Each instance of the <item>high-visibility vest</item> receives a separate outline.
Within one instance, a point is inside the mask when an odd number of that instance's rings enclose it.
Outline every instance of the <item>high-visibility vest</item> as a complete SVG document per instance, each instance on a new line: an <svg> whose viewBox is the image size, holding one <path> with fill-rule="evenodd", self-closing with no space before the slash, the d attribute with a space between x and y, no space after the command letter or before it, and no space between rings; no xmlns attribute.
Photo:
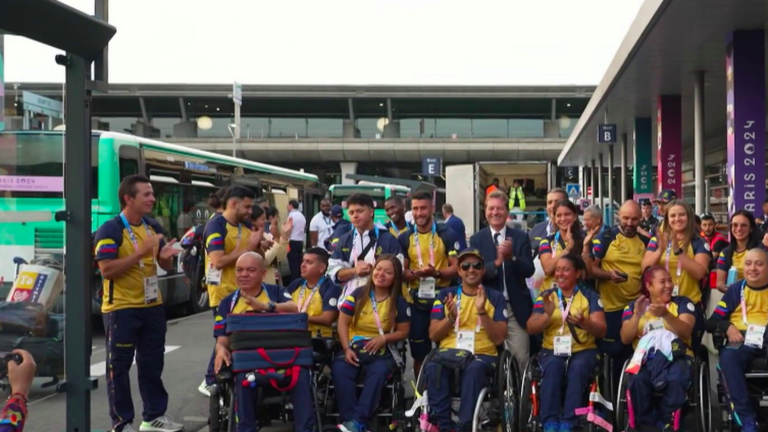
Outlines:
<svg viewBox="0 0 768 432"><path fill-rule="evenodd" d="M519 196L519 208L524 211L526 207L524 193L522 187L515 188L510 188L509 207L510 211L514 206L515 198Z"/></svg>

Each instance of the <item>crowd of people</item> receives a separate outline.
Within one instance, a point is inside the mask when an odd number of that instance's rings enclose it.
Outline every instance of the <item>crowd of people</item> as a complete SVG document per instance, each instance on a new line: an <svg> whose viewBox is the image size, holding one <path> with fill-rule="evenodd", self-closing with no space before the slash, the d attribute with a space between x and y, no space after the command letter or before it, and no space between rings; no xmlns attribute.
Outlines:
<svg viewBox="0 0 768 432"><path fill-rule="evenodd" d="M541 366L541 421L545 432L568 432L578 424L576 413L601 352L614 360L614 377L622 373L623 362L637 356L638 345L651 352L672 338L683 348L678 355L643 355L628 385L639 429L670 430L672 414L685 403L692 363L705 331L722 333L728 345L720 351L720 366L743 431L757 431L756 414L748 398L744 373L751 359L764 354L763 339L768 318L768 263L764 235L753 214L742 210L731 216L729 239L718 233L710 214L697 219L690 205L666 189L656 198L660 219L651 216L651 203L625 202L619 210L617 226L605 225L599 208L586 209L582 225L578 210L562 189L552 189L547 196L548 219L526 232L510 227L510 205L520 209L519 197L512 202L502 190L491 190L484 200L487 226L466 239L463 223L447 203L442 210L447 222L436 222L432 194L415 192L410 199L412 222L406 222L404 201L394 197L385 203L390 222L384 227L373 222L374 200L363 193L348 197L345 210L324 200L308 225L309 243L305 237L306 220L297 201L290 201L285 220L247 187L231 186L213 195L209 204L217 211L202 229L204 276L212 309L215 343L200 391L210 397L215 374L233 361L226 326L229 315L249 312L307 313L312 336L338 339L339 348L330 366L340 418L339 429L345 432L365 432L388 378L404 362L395 344L406 341L416 376L424 368L431 412L440 430L470 430L476 399L494 372L500 348L511 352L522 371L533 355ZM122 212L99 229L94 240L95 257L104 280L103 316L106 330L109 408L114 432L135 432L129 372L135 357L143 406L140 431L175 432L184 428L166 415L168 396L162 381L166 324L155 266L168 269L179 250L149 216L155 198L148 178L138 175L125 178L119 188ZM423 361L434 348L470 351L473 360L463 371L458 425L452 421L447 369ZM26 414L26 389L12 379L13 396L3 412L0 431L20 431ZM237 385L237 432L258 430L251 389ZM290 393L294 406L310 406L310 379L305 370ZM318 430L311 410L295 410L295 431ZM282 280L277 262L288 259L292 275ZM32 360L11 368L11 376L35 364ZM657 406L651 406L651 393L664 394ZM661 387L654 379L661 370L667 378ZM712 302L714 311L707 317L707 303ZM359 393L354 383L365 383Z"/></svg>

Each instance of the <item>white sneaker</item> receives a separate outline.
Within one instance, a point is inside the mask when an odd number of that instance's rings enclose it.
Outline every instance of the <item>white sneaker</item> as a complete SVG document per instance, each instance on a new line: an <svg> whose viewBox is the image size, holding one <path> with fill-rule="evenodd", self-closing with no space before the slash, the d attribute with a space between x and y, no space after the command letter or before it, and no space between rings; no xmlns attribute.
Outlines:
<svg viewBox="0 0 768 432"><path fill-rule="evenodd" d="M137 432L133 425L129 423L124 426L121 432ZM114 430L113 428L112 432L116 432L115 428Z"/></svg>
<svg viewBox="0 0 768 432"><path fill-rule="evenodd" d="M171 418L166 415L164 415L149 422L142 422L140 428L140 432L177 432L183 430L184 426L183 424L176 423L171 420Z"/></svg>
<svg viewBox="0 0 768 432"><path fill-rule="evenodd" d="M203 380L203 381L198 388L199 392L207 397L211 396L210 390L211 386L207 385L205 380Z"/></svg>

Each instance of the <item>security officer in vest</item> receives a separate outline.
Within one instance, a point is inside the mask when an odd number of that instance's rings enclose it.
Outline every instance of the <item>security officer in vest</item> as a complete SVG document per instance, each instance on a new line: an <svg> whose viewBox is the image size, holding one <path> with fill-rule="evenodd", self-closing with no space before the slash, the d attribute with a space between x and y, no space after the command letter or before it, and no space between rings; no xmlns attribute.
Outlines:
<svg viewBox="0 0 768 432"><path fill-rule="evenodd" d="M429 337L430 313L438 291L440 289L449 287L456 276L458 266L456 258L459 242L455 233L443 223L438 223L433 220L434 207L431 193L420 191L413 194L412 201L412 210L414 218L414 226L405 233L401 234L398 239L404 258L404 280L410 284L410 299L414 305L409 338L411 353L414 360L414 371L418 372L424 359L431 350L432 344Z"/></svg>
<svg viewBox="0 0 768 432"><path fill-rule="evenodd" d="M122 180L118 192L122 210L119 215L103 224L97 232L94 241L96 259L103 278L103 295L102 309L107 349L107 390L113 432L136 432L133 425L134 413L129 373L135 356L143 405L142 422L139 430L143 432L174 432L183 429L183 425L173 422L165 415L168 405L168 396L161 377L164 365L166 322L165 310L158 284L157 265L167 271L172 268L173 258L182 251L174 247L175 239L165 243L163 230L157 222L149 217L155 202L155 195L149 179L141 175L131 175Z"/></svg>
<svg viewBox="0 0 768 432"><path fill-rule="evenodd" d="M495 371L498 353L497 346L505 342L507 330L506 300L498 290L486 289L481 285L485 271L483 258L478 250L469 249L461 252L458 258L459 274L462 283L458 286L441 290L432 306L429 337L440 345L433 360L425 366L429 405L441 431L471 431L475 405L482 389L487 386ZM466 355L471 355L471 360L466 363L461 373L459 421L459 428L453 424L451 413L450 381L454 371L448 365ZM448 362L440 361L443 356L447 357Z"/></svg>
<svg viewBox="0 0 768 432"><path fill-rule="evenodd" d="M518 180L513 180L513 184L509 191L509 210L514 218L519 221L524 220L524 212L526 207L525 198L523 189L527 180L523 180L523 185L521 186Z"/></svg>

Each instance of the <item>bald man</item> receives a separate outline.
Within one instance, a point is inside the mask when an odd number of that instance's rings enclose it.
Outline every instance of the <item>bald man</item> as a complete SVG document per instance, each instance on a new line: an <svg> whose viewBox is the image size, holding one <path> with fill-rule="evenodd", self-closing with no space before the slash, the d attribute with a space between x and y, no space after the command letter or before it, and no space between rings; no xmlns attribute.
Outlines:
<svg viewBox="0 0 768 432"><path fill-rule="evenodd" d="M214 335L217 339L214 369L217 375L222 367L231 365L230 339L226 329L227 317L231 314L256 313L298 313L298 307L283 287L262 283L267 269L263 258L255 252L246 252L237 259L236 266L236 278L238 289L220 302L215 320ZM257 388L252 389L235 384L237 403L236 432L257 432L255 409L256 394ZM312 407L311 385L309 371L302 367L295 387L290 392L292 404L296 407ZM314 431L315 419L313 411L308 409L296 409L294 413L294 428L296 432ZM245 373L239 373L235 378L235 383L239 383L246 379Z"/></svg>
<svg viewBox="0 0 768 432"><path fill-rule="evenodd" d="M614 356L616 367L614 373L616 379L624 360L632 354L631 347L622 344L620 334L622 323L622 315L624 307L640 295L641 266L649 238L637 232L641 217L641 209L635 201L627 200L619 210L619 225L597 235L593 241L592 254L589 258L591 276L597 280L597 286L604 309L608 330L605 338L600 340L602 351Z"/></svg>

